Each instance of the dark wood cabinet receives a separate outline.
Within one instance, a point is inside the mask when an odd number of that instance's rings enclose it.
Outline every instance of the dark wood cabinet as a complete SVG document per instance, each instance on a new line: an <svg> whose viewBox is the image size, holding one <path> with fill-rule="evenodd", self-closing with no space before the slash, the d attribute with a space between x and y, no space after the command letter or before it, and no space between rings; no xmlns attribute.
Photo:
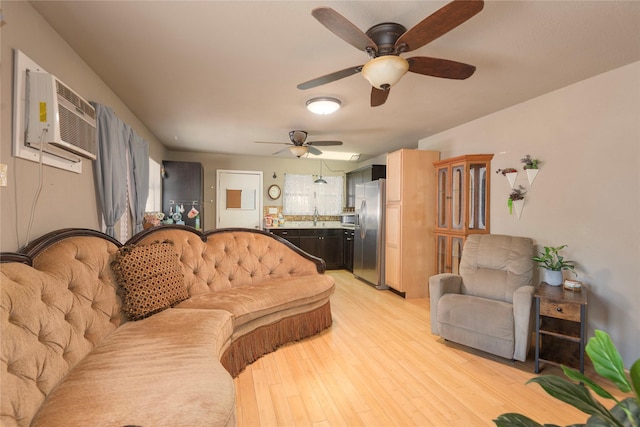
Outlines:
<svg viewBox="0 0 640 427"><path fill-rule="evenodd" d="M343 263L345 268L350 271L353 271L354 251L354 242L355 230L351 229L344 229L343 232Z"/></svg>
<svg viewBox="0 0 640 427"><path fill-rule="evenodd" d="M386 178L386 165L370 165L357 169L346 174L346 207L355 207L355 188L356 184L377 180L382 178Z"/></svg>
<svg viewBox="0 0 640 427"><path fill-rule="evenodd" d="M535 360L535 372L540 373L540 362L547 362L558 365L562 364L578 369L584 374L584 359L586 343L586 324L587 292L584 288L577 292L565 289L561 286L551 286L544 283L537 288L535 293L536 305L536 337Z"/></svg>
<svg viewBox="0 0 640 427"><path fill-rule="evenodd" d="M270 232L275 235L279 236L288 241L294 245L300 248L300 235L299 230L295 229L271 229Z"/></svg>
<svg viewBox="0 0 640 427"><path fill-rule="evenodd" d="M273 228L270 232L281 237L295 245L306 252L317 257L321 258L325 261L327 269L340 269L344 267L344 254L343 229L277 229Z"/></svg>
<svg viewBox="0 0 640 427"><path fill-rule="evenodd" d="M204 187L203 181L204 177L204 172L201 163L193 162L162 161L162 208L165 215L175 214L180 208L184 208L184 212L181 213L182 220L187 225L197 228L204 227L203 191ZM192 208L196 209L199 213L197 217L189 218L189 213Z"/></svg>

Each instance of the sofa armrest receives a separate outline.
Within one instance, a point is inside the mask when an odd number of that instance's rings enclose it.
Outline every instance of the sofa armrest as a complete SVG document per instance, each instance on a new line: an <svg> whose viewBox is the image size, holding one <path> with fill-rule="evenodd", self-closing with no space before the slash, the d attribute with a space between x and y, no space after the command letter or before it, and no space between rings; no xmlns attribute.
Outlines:
<svg viewBox="0 0 640 427"><path fill-rule="evenodd" d="M436 318L437 314L437 306L440 299L445 293L461 293L462 278L461 276L448 273L444 273L429 277L430 316L431 332L436 335L439 335Z"/></svg>
<svg viewBox="0 0 640 427"><path fill-rule="evenodd" d="M531 336L533 317L533 304L535 288L531 285L519 287L513 294L514 333L515 343L514 354L513 359L525 362L528 353L531 341Z"/></svg>

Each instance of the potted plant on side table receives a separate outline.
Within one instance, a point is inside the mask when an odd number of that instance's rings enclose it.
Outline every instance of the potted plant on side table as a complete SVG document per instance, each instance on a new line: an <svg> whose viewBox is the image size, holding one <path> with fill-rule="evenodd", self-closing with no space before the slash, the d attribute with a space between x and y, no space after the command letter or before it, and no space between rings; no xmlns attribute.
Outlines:
<svg viewBox="0 0 640 427"><path fill-rule="evenodd" d="M532 257L533 261L537 262L539 267L545 269L545 282L550 285L555 286L561 285L563 280L562 270L568 270L577 276L575 269L574 262L566 260L558 253L568 245L562 245L557 247L544 246L544 252L541 252L539 256Z"/></svg>

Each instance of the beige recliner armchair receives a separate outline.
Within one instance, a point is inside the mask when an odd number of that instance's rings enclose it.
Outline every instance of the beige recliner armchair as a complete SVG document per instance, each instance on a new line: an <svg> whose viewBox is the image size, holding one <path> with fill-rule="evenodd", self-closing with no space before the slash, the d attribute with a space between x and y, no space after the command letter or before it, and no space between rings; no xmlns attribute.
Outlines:
<svg viewBox="0 0 640 427"><path fill-rule="evenodd" d="M439 274L429 278L430 295L431 325L432 333L450 341L458 343L506 358L525 361L531 340L533 314L532 313L534 288L532 281L535 266L531 258L534 254L533 241L529 238L500 235L469 235L466 240L463 250L460 266L460 275L448 274Z"/></svg>

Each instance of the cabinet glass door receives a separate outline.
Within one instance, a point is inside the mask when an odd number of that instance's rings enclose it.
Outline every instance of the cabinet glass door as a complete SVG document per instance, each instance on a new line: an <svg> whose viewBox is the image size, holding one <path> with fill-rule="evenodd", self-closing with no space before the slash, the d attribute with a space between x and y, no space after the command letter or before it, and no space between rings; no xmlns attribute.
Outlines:
<svg viewBox="0 0 640 427"><path fill-rule="evenodd" d="M485 230L487 226L487 166L484 162L480 164L471 164L469 168L469 218L469 230Z"/></svg>
<svg viewBox="0 0 640 427"><path fill-rule="evenodd" d="M447 244L448 236L442 235L437 235L437 274L446 273L450 272L447 264L448 256L448 249Z"/></svg>
<svg viewBox="0 0 640 427"><path fill-rule="evenodd" d="M462 237L451 237L451 273L458 275L460 274L460 263L462 255L463 246L464 240Z"/></svg>
<svg viewBox="0 0 640 427"><path fill-rule="evenodd" d="M438 196L437 205L437 220L438 228L448 228L448 219L446 210L447 202L448 184L449 180L448 175L448 169L449 168L445 167L438 170L438 179L437 198Z"/></svg>
<svg viewBox="0 0 640 427"><path fill-rule="evenodd" d="M451 229L456 230L461 230L464 226L464 202L465 198L464 193L464 165L458 165L452 167L451 171L452 175L452 179L451 184L452 188L451 193Z"/></svg>

